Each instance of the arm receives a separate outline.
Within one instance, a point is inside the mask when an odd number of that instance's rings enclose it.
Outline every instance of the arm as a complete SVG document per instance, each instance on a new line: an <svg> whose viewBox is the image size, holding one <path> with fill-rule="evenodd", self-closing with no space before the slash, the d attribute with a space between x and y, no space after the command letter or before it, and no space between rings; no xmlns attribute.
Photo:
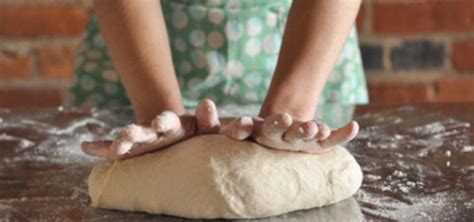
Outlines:
<svg viewBox="0 0 474 222"><path fill-rule="evenodd" d="M360 0L316 0L312 1L302 0L294 0L288 18L284 34L282 46L277 65L268 94L262 106L260 117L266 117L278 113L287 112L296 119L302 121L312 120L315 112L318 100L327 79L336 62L347 37L352 27L360 6Z"/></svg>
<svg viewBox="0 0 474 222"><path fill-rule="evenodd" d="M94 6L99 22L102 34L107 44L108 50L114 63L134 109L136 118L139 123L149 122L158 114L165 110L169 110L181 115L185 112L179 88L172 62L168 38L160 3L159 1L141 0L94 0Z"/></svg>

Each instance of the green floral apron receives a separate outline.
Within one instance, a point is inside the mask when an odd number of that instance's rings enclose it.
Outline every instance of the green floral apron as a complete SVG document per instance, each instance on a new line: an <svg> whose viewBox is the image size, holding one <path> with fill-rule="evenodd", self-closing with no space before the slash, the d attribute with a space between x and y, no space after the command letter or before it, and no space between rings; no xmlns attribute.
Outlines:
<svg viewBox="0 0 474 222"><path fill-rule="evenodd" d="M291 4L290 0L184 0L168 0L161 1L170 41L174 65L181 89L185 106L192 107L200 100L206 98L213 99L218 105L235 104L261 104L265 96L275 68L288 12ZM115 69L108 55L95 18L92 18L87 27L87 33L78 51L76 66L76 83L71 89L70 104L78 106L117 106L129 104L123 87L119 80ZM320 99L320 103L360 104L369 102L355 27L351 32L337 63L326 84Z"/></svg>

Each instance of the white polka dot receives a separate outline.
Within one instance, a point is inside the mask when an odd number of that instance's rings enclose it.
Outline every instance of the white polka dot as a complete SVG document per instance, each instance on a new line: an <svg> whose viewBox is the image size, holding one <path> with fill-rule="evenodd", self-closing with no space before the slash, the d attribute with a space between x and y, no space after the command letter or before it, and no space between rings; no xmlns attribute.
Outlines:
<svg viewBox="0 0 474 222"><path fill-rule="evenodd" d="M80 78L80 82L79 83L82 89L86 90L87 91L93 90L96 86L96 84L95 80L90 77L86 75Z"/></svg>
<svg viewBox="0 0 474 222"><path fill-rule="evenodd" d="M357 51L353 45L354 44L345 44L345 45L342 51L341 58L342 56L348 59L352 59L354 56L355 52L357 52Z"/></svg>
<svg viewBox="0 0 474 222"><path fill-rule="evenodd" d="M217 101L217 97L214 95L206 95L207 98L213 101Z"/></svg>
<svg viewBox="0 0 474 222"><path fill-rule="evenodd" d="M349 63L350 64L347 64L344 66L343 73L344 71L343 75L348 76L353 76L354 72L355 74L354 66L355 65L353 65Z"/></svg>
<svg viewBox="0 0 474 222"><path fill-rule="evenodd" d="M340 74L339 76L337 72L336 74L333 70L333 73L332 71L328 79L328 82L335 84L340 82Z"/></svg>
<svg viewBox="0 0 474 222"><path fill-rule="evenodd" d="M200 30L193 30L190 34L190 41L192 45L196 47L200 47L200 46L204 45L206 38L206 36L204 32Z"/></svg>
<svg viewBox="0 0 474 222"><path fill-rule="evenodd" d="M277 14L273 13L268 13L266 19L266 24L270 27L275 27L277 24L278 18Z"/></svg>
<svg viewBox="0 0 474 222"><path fill-rule="evenodd" d="M190 99L198 99L200 95L201 97L201 92L198 90L196 89L199 87L195 87L200 81L199 79L195 78L189 81L187 85L188 85L189 91L188 90L188 95Z"/></svg>
<svg viewBox="0 0 474 222"><path fill-rule="evenodd" d="M352 87L350 82L346 81L343 82L341 87L344 92L348 92L350 91Z"/></svg>
<svg viewBox="0 0 474 222"><path fill-rule="evenodd" d="M98 66L97 63L93 62L87 62L84 66L84 70L87 72L91 72L95 70Z"/></svg>
<svg viewBox="0 0 474 222"><path fill-rule="evenodd" d="M183 60L185 61L181 61L179 64L178 72L179 72L178 74L184 75L189 73L191 71L192 67L190 63L190 62Z"/></svg>
<svg viewBox="0 0 474 222"><path fill-rule="evenodd" d="M213 31L209 33L208 38L208 45L212 48L221 48L224 43L224 38L222 33L217 31Z"/></svg>
<svg viewBox="0 0 474 222"><path fill-rule="evenodd" d="M205 7L197 5L191 5L188 9L188 11L191 17L195 20L201 20L206 17L206 11L207 11Z"/></svg>
<svg viewBox="0 0 474 222"><path fill-rule="evenodd" d="M115 70L107 69L102 71L102 75L104 79L109 81L116 82L118 81L118 75Z"/></svg>
<svg viewBox="0 0 474 222"><path fill-rule="evenodd" d="M263 25L262 26L262 21L258 18L257 17L253 17L253 18L248 19L246 24L247 34L251 36L255 36L255 35L259 34L262 29Z"/></svg>
<svg viewBox="0 0 474 222"><path fill-rule="evenodd" d="M236 95L239 90L239 85L237 84L229 84L225 85L223 90L224 92L224 94L233 96Z"/></svg>
<svg viewBox="0 0 474 222"><path fill-rule="evenodd" d="M268 54L272 55L273 54L277 54L280 48L281 42L281 37L279 34L273 33L269 33L264 37L263 44L264 51Z"/></svg>
<svg viewBox="0 0 474 222"><path fill-rule="evenodd" d="M86 56L88 59L97 60L101 58L102 54L99 50L91 49L93 50L90 50L86 52Z"/></svg>
<svg viewBox="0 0 474 222"><path fill-rule="evenodd" d="M201 94L199 90L192 88L194 89L189 90L188 93L189 98L195 100L199 98Z"/></svg>
<svg viewBox="0 0 474 222"><path fill-rule="evenodd" d="M187 86L188 88L192 88L196 86L200 81L201 80L197 78L193 78L191 79L187 82Z"/></svg>
<svg viewBox="0 0 474 222"><path fill-rule="evenodd" d="M348 100L350 101L348 102L354 103L356 99L356 97L355 93L350 93L349 96Z"/></svg>
<svg viewBox="0 0 474 222"><path fill-rule="evenodd" d="M245 50L248 55L253 56L257 55L261 50L261 43L259 39L255 38L252 38L248 40L245 46Z"/></svg>
<svg viewBox="0 0 474 222"><path fill-rule="evenodd" d="M254 87L259 85L260 83L261 85L262 79L261 74L256 72L253 72L245 76L244 80L243 80L245 85L249 87Z"/></svg>
<svg viewBox="0 0 474 222"><path fill-rule="evenodd" d="M213 8L215 9L210 9L208 13L208 18L211 23L216 24L216 25L221 23L224 19L224 11L221 9L217 9Z"/></svg>
<svg viewBox="0 0 474 222"><path fill-rule="evenodd" d="M172 21L173 27L175 27L177 29L181 29L185 27L188 23L188 18L186 14L182 11L177 9L173 12L172 17Z"/></svg>
<svg viewBox="0 0 474 222"><path fill-rule="evenodd" d="M220 81L221 80L220 75L212 74L208 76L207 76L204 82L207 87L213 87L217 85Z"/></svg>
<svg viewBox="0 0 474 222"><path fill-rule="evenodd" d="M263 78L263 83L265 88L268 89L271 83L271 78L265 78L264 80Z"/></svg>
<svg viewBox="0 0 474 222"><path fill-rule="evenodd" d="M231 21L229 21L226 25L226 29L225 27L227 37L231 40L237 40L242 36L243 32L243 26L240 22L233 20Z"/></svg>
<svg viewBox="0 0 474 222"><path fill-rule="evenodd" d="M228 12L233 13L238 13L241 9L241 4L240 0L228 0L227 2L226 9Z"/></svg>
<svg viewBox="0 0 474 222"><path fill-rule="evenodd" d="M222 2L219 0L208 0L207 5L210 6L217 6Z"/></svg>
<svg viewBox="0 0 474 222"><path fill-rule="evenodd" d="M240 61L234 60L232 60L228 62L224 71L224 74L230 77L231 78L237 78L241 77L244 73L244 69L245 69L243 65Z"/></svg>
<svg viewBox="0 0 474 222"><path fill-rule="evenodd" d="M330 91L329 94L329 100L333 102L338 100L339 98L339 92L335 91Z"/></svg>
<svg viewBox="0 0 474 222"><path fill-rule="evenodd" d="M195 51L191 52L191 58L194 65L199 68L204 68L206 66L207 62L206 54L203 51L199 50L193 50Z"/></svg>
<svg viewBox="0 0 474 222"><path fill-rule="evenodd" d="M236 95L238 92L240 87L238 87L240 86L236 84L234 85L230 88L229 94L232 95Z"/></svg>
<svg viewBox="0 0 474 222"><path fill-rule="evenodd" d="M216 51L212 51L207 54L207 58L209 63L209 72L212 74L219 72L221 72L225 67L225 60L224 56L220 53Z"/></svg>
<svg viewBox="0 0 474 222"><path fill-rule="evenodd" d="M249 101L254 102L258 101L259 99L257 94L253 92L248 92L250 93L246 93L244 96L245 99Z"/></svg>
<svg viewBox="0 0 474 222"><path fill-rule="evenodd" d="M268 57L265 62L265 67L268 72L273 72L276 66L277 60L277 58L273 56L269 57Z"/></svg>
<svg viewBox="0 0 474 222"><path fill-rule="evenodd" d="M182 38L179 37L174 39L174 45L177 50L181 52L184 52L186 49L187 48L186 43Z"/></svg>
<svg viewBox="0 0 474 222"><path fill-rule="evenodd" d="M344 62L345 58L344 54L341 52L341 54L340 54L336 63L337 64L342 64Z"/></svg>

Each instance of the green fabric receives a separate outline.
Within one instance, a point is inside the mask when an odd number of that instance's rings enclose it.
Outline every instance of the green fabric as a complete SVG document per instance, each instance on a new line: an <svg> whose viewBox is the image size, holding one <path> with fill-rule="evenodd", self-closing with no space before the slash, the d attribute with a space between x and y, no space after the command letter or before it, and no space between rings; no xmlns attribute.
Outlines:
<svg viewBox="0 0 474 222"><path fill-rule="evenodd" d="M233 104L260 104L265 96L274 71L282 39L282 35L291 1L287 0L266 1L218 0L162 0L162 6L169 36L174 65L182 93L185 106L192 107L201 99L212 98L218 105ZM77 82L71 90L71 101L73 105L104 106L129 104L126 95L108 55L97 25L97 20L93 18L87 28L87 34L79 50L76 70ZM326 84L320 99L321 103L359 104L368 102L367 90L363 71L355 27L351 32L339 59Z"/></svg>

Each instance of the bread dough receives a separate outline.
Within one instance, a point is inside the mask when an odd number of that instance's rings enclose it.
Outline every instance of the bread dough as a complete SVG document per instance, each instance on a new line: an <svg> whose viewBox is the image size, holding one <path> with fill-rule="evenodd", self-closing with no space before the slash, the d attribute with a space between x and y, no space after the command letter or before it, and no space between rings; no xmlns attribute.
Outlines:
<svg viewBox="0 0 474 222"><path fill-rule="evenodd" d="M318 207L338 202L349 197L357 191L362 181L362 173L360 167L350 153L342 147L336 147L327 153L318 155L283 151L265 148L253 142L233 140L222 135L206 135L193 138L160 151L121 161L99 163L93 169L88 179L89 193L93 206L97 207L171 215L190 218L257 218L278 215L297 210Z"/></svg>

